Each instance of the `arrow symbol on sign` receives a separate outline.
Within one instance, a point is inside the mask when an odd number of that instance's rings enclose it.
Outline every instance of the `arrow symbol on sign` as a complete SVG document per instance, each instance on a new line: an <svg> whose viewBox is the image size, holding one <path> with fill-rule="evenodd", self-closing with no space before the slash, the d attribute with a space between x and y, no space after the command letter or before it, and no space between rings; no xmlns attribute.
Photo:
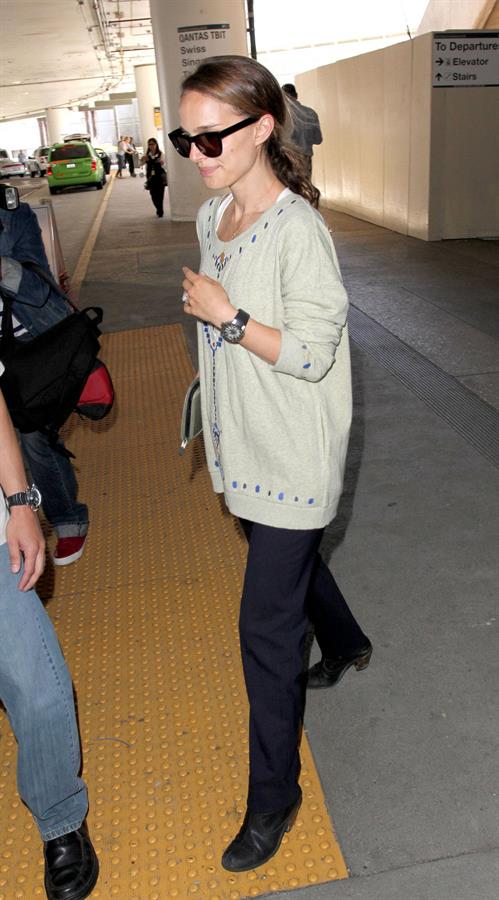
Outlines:
<svg viewBox="0 0 499 900"><path fill-rule="evenodd" d="M437 65L441 66L444 62L444 61L440 56L436 61Z"/></svg>
<svg viewBox="0 0 499 900"><path fill-rule="evenodd" d="M441 73L437 73L435 77L436 77L437 80L441 80L442 78L442 77Z"/></svg>

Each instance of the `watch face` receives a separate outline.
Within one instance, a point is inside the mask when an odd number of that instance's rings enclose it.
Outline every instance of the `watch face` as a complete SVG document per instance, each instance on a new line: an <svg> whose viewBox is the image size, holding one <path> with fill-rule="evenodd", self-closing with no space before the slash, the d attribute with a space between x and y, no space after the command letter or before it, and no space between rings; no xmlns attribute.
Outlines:
<svg viewBox="0 0 499 900"><path fill-rule="evenodd" d="M28 504L33 510L37 510L41 504L41 494L39 490L33 483L26 491L26 496Z"/></svg>
<svg viewBox="0 0 499 900"><path fill-rule="evenodd" d="M223 331L223 335L224 339L230 343L237 343L242 337L244 333L244 328L237 324L231 322L224 325Z"/></svg>

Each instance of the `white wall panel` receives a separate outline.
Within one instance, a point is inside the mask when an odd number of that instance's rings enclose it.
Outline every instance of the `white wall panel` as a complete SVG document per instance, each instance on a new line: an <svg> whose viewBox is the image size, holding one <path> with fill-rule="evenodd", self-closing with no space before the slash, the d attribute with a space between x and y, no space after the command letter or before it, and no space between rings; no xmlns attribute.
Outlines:
<svg viewBox="0 0 499 900"><path fill-rule="evenodd" d="M427 34L406 42L336 63L298 76L296 80L300 100L318 111L323 129L324 145L316 151L314 171L325 205L394 230L427 240L479 236L498 236L499 229L499 87L432 88L432 34Z"/></svg>

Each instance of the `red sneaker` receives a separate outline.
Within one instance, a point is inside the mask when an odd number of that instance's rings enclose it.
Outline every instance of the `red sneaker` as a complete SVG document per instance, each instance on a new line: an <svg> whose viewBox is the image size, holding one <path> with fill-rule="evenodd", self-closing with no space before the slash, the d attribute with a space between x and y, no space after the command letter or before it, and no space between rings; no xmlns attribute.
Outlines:
<svg viewBox="0 0 499 900"><path fill-rule="evenodd" d="M67 565L79 559L83 553L86 540L86 535L81 536L65 537L59 538L57 544L53 557L53 561L54 565L61 566Z"/></svg>

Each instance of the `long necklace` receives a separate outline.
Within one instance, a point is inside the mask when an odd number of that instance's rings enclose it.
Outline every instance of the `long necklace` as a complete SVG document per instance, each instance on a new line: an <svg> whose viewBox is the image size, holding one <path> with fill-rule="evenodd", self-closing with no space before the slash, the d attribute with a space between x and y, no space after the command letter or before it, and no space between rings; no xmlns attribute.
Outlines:
<svg viewBox="0 0 499 900"><path fill-rule="evenodd" d="M253 219L249 224L253 224L253 223L261 214L261 212L253 214L254 218L250 215L243 215L239 221L239 223L234 228L234 223L232 223L231 231L229 241L233 240L238 234L246 229L242 227L242 223L247 219Z"/></svg>

